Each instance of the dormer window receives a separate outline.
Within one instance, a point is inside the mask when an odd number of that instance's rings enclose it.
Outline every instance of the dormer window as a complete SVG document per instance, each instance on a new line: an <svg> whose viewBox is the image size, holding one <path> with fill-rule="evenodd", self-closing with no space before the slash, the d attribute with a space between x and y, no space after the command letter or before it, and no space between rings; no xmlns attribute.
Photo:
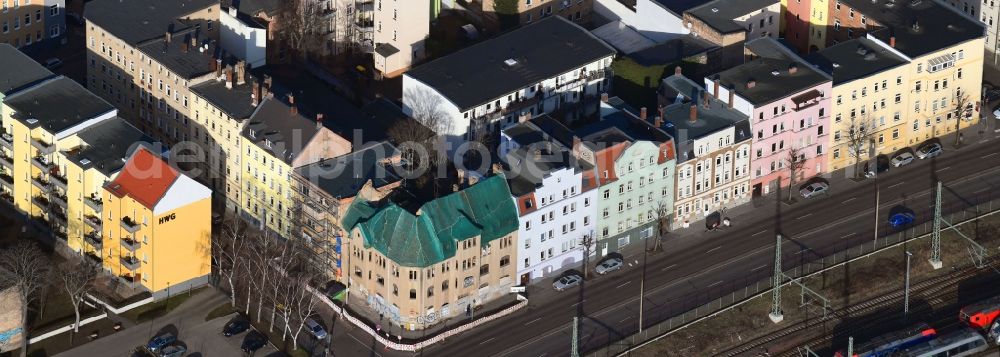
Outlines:
<svg viewBox="0 0 1000 357"><path fill-rule="evenodd" d="M272 146L272 142L269 139L265 139L265 145L269 148L273 147Z"/></svg>

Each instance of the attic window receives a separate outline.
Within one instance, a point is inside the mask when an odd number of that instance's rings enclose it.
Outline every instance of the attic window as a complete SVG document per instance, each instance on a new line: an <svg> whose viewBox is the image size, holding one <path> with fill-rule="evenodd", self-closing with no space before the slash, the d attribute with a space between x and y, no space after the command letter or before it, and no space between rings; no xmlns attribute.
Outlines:
<svg viewBox="0 0 1000 357"><path fill-rule="evenodd" d="M92 162L88 159L84 158L85 159L81 159L80 162L81 165L87 165L91 163Z"/></svg>
<svg viewBox="0 0 1000 357"><path fill-rule="evenodd" d="M272 146L272 142L269 139L265 139L265 145L269 148L273 147Z"/></svg>
<svg viewBox="0 0 1000 357"><path fill-rule="evenodd" d="M251 137L251 138L255 138L256 136L255 130L251 129L249 129L249 133Z"/></svg>
<svg viewBox="0 0 1000 357"><path fill-rule="evenodd" d="M531 199L526 199L525 202L525 207L528 208L532 208L532 206L533 204Z"/></svg>
<svg viewBox="0 0 1000 357"><path fill-rule="evenodd" d="M710 10L714 13L720 12L719 11L719 9L717 8L713 8Z"/></svg>
<svg viewBox="0 0 1000 357"><path fill-rule="evenodd" d="M518 61L512 58L504 61L504 62L508 67L512 67L518 64Z"/></svg>

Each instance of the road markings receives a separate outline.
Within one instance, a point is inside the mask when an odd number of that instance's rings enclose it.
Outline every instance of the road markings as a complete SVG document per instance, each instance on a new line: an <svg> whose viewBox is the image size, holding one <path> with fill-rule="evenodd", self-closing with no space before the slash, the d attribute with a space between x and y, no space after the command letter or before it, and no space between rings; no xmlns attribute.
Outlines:
<svg viewBox="0 0 1000 357"><path fill-rule="evenodd" d="M803 249L798 252L794 254L796 255L799 255L809 250L807 249Z"/></svg>
<svg viewBox="0 0 1000 357"><path fill-rule="evenodd" d="M661 269L661 271L665 271L676 266L676 264L672 264L666 267Z"/></svg>
<svg viewBox="0 0 1000 357"><path fill-rule="evenodd" d="M542 319L541 318L540 316L539 318L537 318L526 323L525 324L525 325L529 325Z"/></svg>
<svg viewBox="0 0 1000 357"><path fill-rule="evenodd" d="M989 188L984 188L974 192L975 193L979 193L984 192L989 190Z"/></svg>
<svg viewBox="0 0 1000 357"><path fill-rule="evenodd" d="M373 354L378 357L382 356L374 350L376 349L372 349L369 344L367 344L358 339L352 334L348 333L347 335L364 347L369 350Z"/></svg>
<svg viewBox="0 0 1000 357"><path fill-rule="evenodd" d="M841 202L843 204L844 204L851 201L856 199L856 197L853 197L849 198Z"/></svg>
<svg viewBox="0 0 1000 357"><path fill-rule="evenodd" d="M983 159L999 154L995 152L993 153L992 153L985 155L981 156L981 158L985 158ZM1000 131L1000 129L997 130Z"/></svg>
<svg viewBox="0 0 1000 357"><path fill-rule="evenodd" d="M497 337L492 337L479 343L479 345L482 345L494 340Z"/></svg>
<svg viewBox="0 0 1000 357"><path fill-rule="evenodd" d="M762 230L751 235L751 236L755 236L766 232L768 230L764 229L766 230Z"/></svg>
<svg viewBox="0 0 1000 357"><path fill-rule="evenodd" d="M856 232L852 232L850 233L849 233L839 238L843 239L857 234Z"/></svg>
<svg viewBox="0 0 1000 357"><path fill-rule="evenodd" d="M752 271L756 271L767 267L767 265L762 265L753 269L752 270Z"/></svg>
<svg viewBox="0 0 1000 357"><path fill-rule="evenodd" d="M574 307L578 305L582 302L586 302L586 300L582 300L584 301L574 303L574 304L570 306L573 306Z"/></svg>
<svg viewBox="0 0 1000 357"><path fill-rule="evenodd" d="M616 288L619 289L631 283L631 281L628 281L624 283L617 286Z"/></svg>
<svg viewBox="0 0 1000 357"><path fill-rule="evenodd" d="M632 317L627 317L619 321L619 323L625 322L632 319L630 318Z"/></svg>
<svg viewBox="0 0 1000 357"><path fill-rule="evenodd" d="M721 246L722 245L718 246L707 251L706 254L710 253L721 248Z"/></svg>
<svg viewBox="0 0 1000 357"><path fill-rule="evenodd" d="M886 188L893 188L903 184L904 182L900 181L902 182L899 182L895 184L889 186Z"/></svg>
<svg viewBox="0 0 1000 357"><path fill-rule="evenodd" d="M707 286L707 288L710 288L723 283L723 280L719 280L721 281L718 281L712 284Z"/></svg>
<svg viewBox="0 0 1000 357"><path fill-rule="evenodd" d="M938 171L936 172L944 171L950 168L950 166L946 167L936 170Z"/></svg>
<svg viewBox="0 0 1000 357"><path fill-rule="evenodd" d="M804 214L806 215L799 216L799 217L795 219L798 220L811 216L813 213L809 212L811 213Z"/></svg>

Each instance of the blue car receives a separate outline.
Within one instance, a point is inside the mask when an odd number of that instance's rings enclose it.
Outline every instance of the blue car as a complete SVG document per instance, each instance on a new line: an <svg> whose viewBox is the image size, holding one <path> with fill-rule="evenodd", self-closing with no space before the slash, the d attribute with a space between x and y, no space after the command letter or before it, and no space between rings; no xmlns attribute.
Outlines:
<svg viewBox="0 0 1000 357"><path fill-rule="evenodd" d="M156 352L168 345L176 341L176 336L170 333L164 333L153 338L147 343L146 348L151 352Z"/></svg>
<svg viewBox="0 0 1000 357"><path fill-rule="evenodd" d="M894 229L899 229L907 226L913 223L915 219L915 215L910 212L901 212L890 215L889 220L890 226Z"/></svg>

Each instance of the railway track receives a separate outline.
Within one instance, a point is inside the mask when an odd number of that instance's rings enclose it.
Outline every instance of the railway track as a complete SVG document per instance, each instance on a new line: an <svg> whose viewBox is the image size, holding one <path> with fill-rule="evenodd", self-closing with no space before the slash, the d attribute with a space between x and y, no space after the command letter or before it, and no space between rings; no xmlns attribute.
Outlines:
<svg viewBox="0 0 1000 357"><path fill-rule="evenodd" d="M903 298L904 291L894 291L846 308L835 310L828 314L826 318L809 319L800 321L767 335L754 339L749 342L717 354L717 356L754 356L759 354L763 347L771 346L775 342L797 333L852 318L852 324L860 326L867 326L887 321L898 317L871 315L865 318L867 314L898 305ZM935 303L939 304L947 298L953 298L956 293L954 287L963 281L987 270L969 266L948 274L919 282L911 285L911 299L922 296L931 306ZM802 344L808 346L816 346L828 343L833 339L849 335L852 331L844 330L833 333L825 333ZM796 349L791 349L771 356L798 356ZM919 316L928 311L911 310L912 314ZM991 257L990 264L994 261Z"/></svg>

